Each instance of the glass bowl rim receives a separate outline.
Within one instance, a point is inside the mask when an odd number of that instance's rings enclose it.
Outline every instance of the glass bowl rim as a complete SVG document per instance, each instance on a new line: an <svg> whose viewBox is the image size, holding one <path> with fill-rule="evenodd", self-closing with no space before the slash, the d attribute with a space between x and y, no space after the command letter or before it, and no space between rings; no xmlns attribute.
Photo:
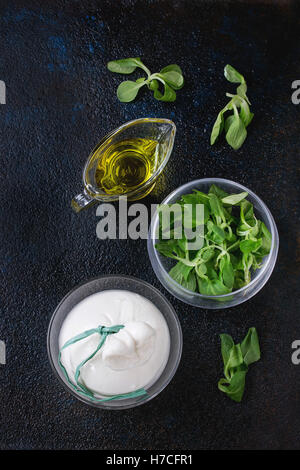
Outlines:
<svg viewBox="0 0 300 470"><path fill-rule="evenodd" d="M242 293L258 282L262 277L272 261L273 261L273 269L276 261L279 247L279 237L277 227L274 219L270 211L264 202L251 190L241 184L225 178L203 178L199 179L193 180L178 187L174 190L163 200L161 204L165 204L181 190L191 186L192 184L207 183L228 183L245 191L255 200L259 203L270 225L272 240L270 252L267 256L267 259L263 266L259 271L257 277L253 279L245 286L227 294L215 295L216 296L210 295L210 296L191 291L182 286L174 280L171 277L164 267L156 250L154 244L155 238L152 237L152 233L155 233L154 224L156 226L158 219L156 210L151 221L148 239L148 253L151 262L150 250L154 253L155 259L160 269L168 279L184 293L195 296L196 298L203 299L226 299L238 293Z"/></svg>
<svg viewBox="0 0 300 470"><path fill-rule="evenodd" d="M155 287L148 282L130 275L116 274L108 274L90 278L77 284L63 297L56 307L50 319L47 331L47 352L50 365L56 377L66 390L77 399L87 405L102 410L123 410L133 408L149 402L163 391L172 380L177 370L181 360L183 347L183 335L180 321L174 308L167 298ZM78 394L68 386L59 374L54 362L50 344L51 331L54 320L62 305L66 300L70 296L79 288L89 284L94 281L108 279L113 279L111 278L121 279L128 279L142 285L146 285L149 289L153 291L160 297L161 297L168 307L177 328L179 347L177 350L176 362L160 388L154 393L141 400L134 403L116 406L111 406L110 402L96 403L88 400ZM157 379L158 380L166 368L167 364ZM154 382L152 386L156 383Z"/></svg>

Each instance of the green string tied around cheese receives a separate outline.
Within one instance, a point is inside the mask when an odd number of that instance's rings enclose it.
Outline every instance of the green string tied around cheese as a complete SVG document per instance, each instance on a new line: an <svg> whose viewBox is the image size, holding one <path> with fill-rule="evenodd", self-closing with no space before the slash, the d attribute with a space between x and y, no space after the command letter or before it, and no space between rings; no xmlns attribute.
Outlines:
<svg viewBox="0 0 300 470"><path fill-rule="evenodd" d="M58 357L58 363L69 385L78 393L95 402L102 402L140 397L147 395L147 391L144 389L140 389L129 393L110 396L106 398L99 398L95 397L94 393L82 384L79 381L81 369L88 361L94 357L104 344L108 335L118 333L125 325L116 325L111 327L101 326L85 331L82 333L75 336L66 342L60 350ZM61 358L62 351L73 344L74 344L96 333L100 334L100 341L94 352L77 366L74 377L76 384L73 383L70 379L66 369L62 363Z"/></svg>

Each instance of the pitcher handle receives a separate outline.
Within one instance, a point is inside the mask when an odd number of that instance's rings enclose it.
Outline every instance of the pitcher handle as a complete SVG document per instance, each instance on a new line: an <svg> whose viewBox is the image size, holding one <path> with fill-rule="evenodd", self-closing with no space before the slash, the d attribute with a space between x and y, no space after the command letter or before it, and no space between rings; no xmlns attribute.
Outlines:
<svg viewBox="0 0 300 470"><path fill-rule="evenodd" d="M97 201L93 198L84 190L83 193L77 195L72 199L71 204L73 210L77 213L86 208L90 206L96 202Z"/></svg>

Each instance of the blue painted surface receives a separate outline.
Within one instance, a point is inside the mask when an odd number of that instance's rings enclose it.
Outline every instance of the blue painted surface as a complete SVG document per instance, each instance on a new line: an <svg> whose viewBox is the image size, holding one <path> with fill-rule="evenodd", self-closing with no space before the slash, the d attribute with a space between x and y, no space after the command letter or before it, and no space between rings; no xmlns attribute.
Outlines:
<svg viewBox="0 0 300 470"><path fill-rule="evenodd" d="M296 2L281 2L278 6L254 3L200 2L190 0L59 1L12 0L0 3L0 77L7 85L7 104L0 107L1 140L0 273L0 339L7 341L7 366L0 366L0 449L61 449L134 449L299 448L300 406L300 373L290 360L290 343L299 336L299 283L300 261L299 204L299 107L291 104L291 82L300 78L299 7ZM145 204L158 203L172 190L191 179L212 176L230 178L251 188L268 204L277 222L281 239L280 255L272 278L259 294L246 303L229 310L216 312L194 309L172 298L159 284L148 261L145 241L99 241L96 236L95 208L76 216L70 209L70 200L81 188L81 172L88 154L101 137L125 121L146 116L173 118L178 130L174 150L166 171ZM62 297L79 282L104 273L124 273L147 280L164 292L176 309L181 321L184 335L184 350L181 364L172 382L160 396L143 407L119 413L100 412L82 405L60 387L49 367L46 350L46 333L51 314ZM123 77L112 74L106 69L107 60L140 55L151 70L156 71L169 63L180 63L187 81L174 104L154 101L149 92L141 92L137 100L128 104L118 103L115 90ZM229 62L245 75L255 116L245 145L236 153L221 140L214 148L209 145L210 130L218 112L226 104L225 92L235 90L223 77L223 66ZM262 359L248 374L245 398L242 404L232 403L216 389L222 371L218 334L228 331L238 341L253 324L257 327L261 339Z"/></svg>

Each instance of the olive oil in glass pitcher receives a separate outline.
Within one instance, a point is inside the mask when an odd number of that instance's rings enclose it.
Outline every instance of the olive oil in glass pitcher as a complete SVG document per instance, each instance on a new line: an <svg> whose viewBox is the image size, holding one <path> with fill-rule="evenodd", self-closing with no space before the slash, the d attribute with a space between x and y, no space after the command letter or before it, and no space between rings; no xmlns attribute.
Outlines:
<svg viewBox="0 0 300 470"><path fill-rule="evenodd" d="M163 170L172 152L176 130L175 124L171 121L166 119L142 118L124 124L101 140L91 153L85 166L83 174L84 191L72 200L72 207L77 212L95 202L103 202L116 201L121 196L127 196L129 200L137 200L147 195L153 188L158 177Z"/></svg>

